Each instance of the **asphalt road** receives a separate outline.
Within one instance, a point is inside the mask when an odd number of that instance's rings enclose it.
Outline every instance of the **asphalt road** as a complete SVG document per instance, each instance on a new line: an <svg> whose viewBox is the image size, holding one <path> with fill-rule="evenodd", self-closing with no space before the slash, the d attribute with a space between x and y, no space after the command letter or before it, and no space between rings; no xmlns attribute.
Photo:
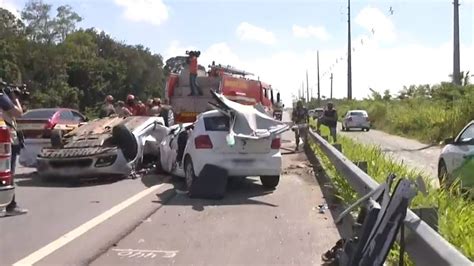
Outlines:
<svg viewBox="0 0 474 266"><path fill-rule="evenodd" d="M330 248L340 237L330 212L319 214L316 206L325 202L321 190L307 164L304 153L284 154L283 176L276 191L267 191L262 188L258 179L249 179L231 183L225 198L220 201L190 199L176 189L183 185L183 180L157 175L151 175L135 180L128 179L105 182L94 181L78 186L72 186L67 183L45 183L31 175L32 169L18 168L20 176L17 180L17 201L25 208L30 209L28 214L0 219L0 265L22 264L49 265L91 264L98 265L131 264L195 264L218 265L241 264L280 264L319 265L321 254ZM284 134L283 153L294 148L293 135L289 132Z"/></svg>
<svg viewBox="0 0 474 266"><path fill-rule="evenodd" d="M405 164L409 167L423 172L437 181L437 176L438 158L441 151L441 147L437 146L426 148L428 145L419 142L415 140L392 135L386 133L378 130L370 130L369 132L365 132L354 130L347 132L341 132L341 125L339 122L338 129L338 133L351 138L361 143L381 146L380 147L384 153Z"/></svg>

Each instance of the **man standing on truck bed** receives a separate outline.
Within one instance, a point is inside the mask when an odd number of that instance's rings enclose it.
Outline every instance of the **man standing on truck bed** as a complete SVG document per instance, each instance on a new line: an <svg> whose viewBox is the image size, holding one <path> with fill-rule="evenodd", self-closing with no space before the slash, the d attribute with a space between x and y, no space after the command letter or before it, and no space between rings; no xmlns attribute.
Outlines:
<svg viewBox="0 0 474 266"><path fill-rule="evenodd" d="M196 81L197 77L198 66L197 57L199 57L200 53L199 51L190 51L192 52L188 52L189 57L188 58L189 67L190 79L190 84L191 92L188 96L194 96L198 94L203 95L201 88L198 86Z"/></svg>

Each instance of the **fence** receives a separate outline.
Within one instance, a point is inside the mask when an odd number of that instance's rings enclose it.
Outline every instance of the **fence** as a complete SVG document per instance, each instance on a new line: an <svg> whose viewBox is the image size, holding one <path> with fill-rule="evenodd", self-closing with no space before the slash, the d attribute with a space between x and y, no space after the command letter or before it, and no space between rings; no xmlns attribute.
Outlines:
<svg viewBox="0 0 474 266"><path fill-rule="evenodd" d="M467 258L448 242L426 223L419 218L413 211L408 210L405 220L405 248L411 259L418 265L454 265L458 266L463 265L474 265L471 261ZM344 176L353 189L361 196L367 194L378 186L378 183L341 153L337 148L332 145L322 137L311 130L309 130L307 137L317 144L329 159L339 173Z"/></svg>

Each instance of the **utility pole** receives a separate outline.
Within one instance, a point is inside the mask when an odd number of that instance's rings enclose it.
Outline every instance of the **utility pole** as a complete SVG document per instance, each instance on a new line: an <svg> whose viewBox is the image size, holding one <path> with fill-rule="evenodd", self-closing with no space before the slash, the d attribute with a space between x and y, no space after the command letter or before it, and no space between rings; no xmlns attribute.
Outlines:
<svg viewBox="0 0 474 266"><path fill-rule="evenodd" d="M351 54L352 50L351 45L351 21L350 4L350 0L348 0L348 56L347 61L348 65L347 80L347 96L348 100L352 100L352 61Z"/></svg>
<svg viewBox="0 0 474 266"><path fill-rule="evenodd" d="M311 99L310 98L309 90L308 77L308 70L306 70L306 80L307 88L306 86L307 94L307 103L309 103Z"/></svg>
<svg viewBox="0 0 474 266"><path fill-rule="evenodd" d="M331 73L330 78L330 98L332 101L333 97L333 73Z"/></svg>
<svg viewBox="0 0 474 266"><path fill-rule="evenodd" d="M454 33L453 40L453 73L452 75L453 79L453 83L457 85L461 85L460 64L460 53L459 32L459 0L454 0L453 5L454 3L454 28L453 35Z"/></svg>
<svg viewBox="0 0 474 266"><path fill-rule="evenodd" d="M319 63L319 49L317 52L317 93L318 103L318 107L320 104L320 80Z"/></svg>
<svg viewBox="0 0 474 266"><path fill-rule="evenodd" d="M304 81L302 81L302 89L301 87L302 93L302 98L305 99L305 94L304 85Z"/></svg>

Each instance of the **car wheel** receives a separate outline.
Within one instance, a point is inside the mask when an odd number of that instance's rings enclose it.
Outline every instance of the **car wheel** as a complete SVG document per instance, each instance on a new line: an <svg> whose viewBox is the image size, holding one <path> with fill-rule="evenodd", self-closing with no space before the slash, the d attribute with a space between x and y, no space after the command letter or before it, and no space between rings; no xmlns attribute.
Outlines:
<svg viewBox="0 0 474 266"><path fill-rule="evenodd" d="M370 128L368 128L364 129L368 132L370 131Z"/></svg>
<svg viewBox="0 0 474 266"><path fill-rule="evenodd" d="M55 129L57 130L53 130L51 133L50 141L51 141L52 148L59 149L63 148L62 136L62 132L63 131Z"/></svg>
<svg viewBox="0 0 474 266"><path fill-rule="evenodd" d="M191 197L192 191L191 193L192 189L193 183L196 178L193 165L191 158L188 157L185 161L185 176L186 188L188 192L188 193Z"/></svg>
<svg viewBox="0 0 474 266"><path fill-rule="evenodd" d="M438 176L440 187L445 187L448 181L447 182L448 177L448 173L446 165L444 161L442 160L441 160L438 167Z"/></svg>
<svg viewBox="0 0 474 266"><path fill-rule="evenodd" d="M266 188L272 189L276 188L279 183L280 177L279 175L275 176L261 176L260 178L262 185Z"/></svg>
<svg viewBox="0 0 474 266"><path fill-rule="evenodd" d="M137 157L138 153L138 145L136 140L134 136L130 130L124 125L122 124L118 124L120 125L115 126L112 131L113 141L121 150L124 156L129 162L134 160Z"/></svg>

